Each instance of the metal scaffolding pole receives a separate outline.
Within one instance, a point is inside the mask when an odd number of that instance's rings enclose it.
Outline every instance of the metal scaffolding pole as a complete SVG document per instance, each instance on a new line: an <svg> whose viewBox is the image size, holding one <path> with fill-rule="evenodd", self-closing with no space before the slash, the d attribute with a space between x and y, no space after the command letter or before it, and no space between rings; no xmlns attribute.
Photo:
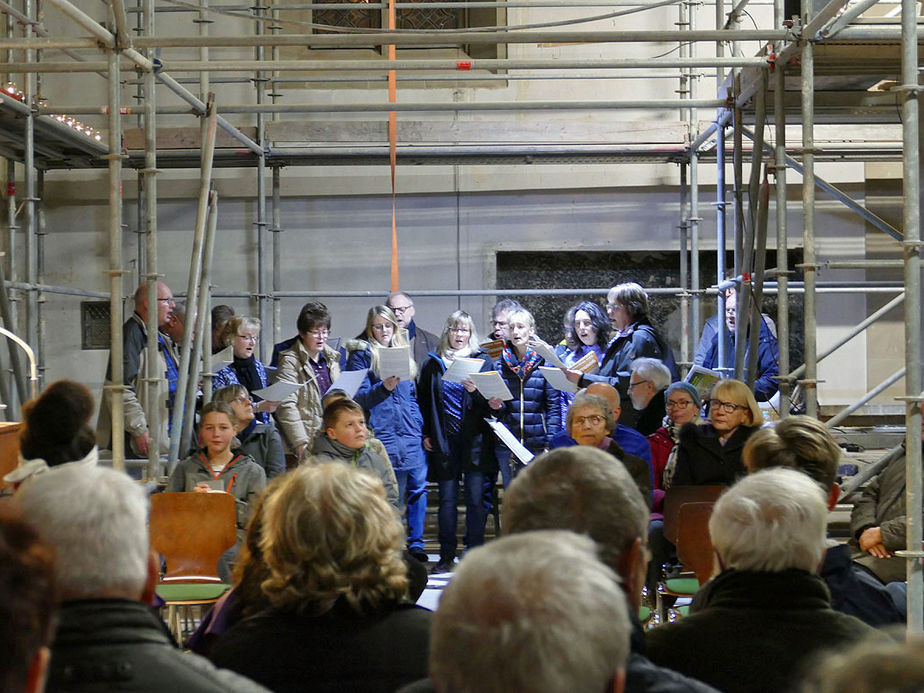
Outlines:
<svg viewBox="0 0 924 693"><path fill-rule="evenodd" d="M717 181L716 188L717 239L716 243L717 273L717 283L721 283L724 279L725 271L726 223L725 208L726 204L725 179L725 148L724 143L726 126L724 121L716 120L717 147L716 152ZM727 329L724 318L724 301L721 294L717 294L716 298L717 310L717 329L718 333L717 350L717 360L720 370L728 368L728 356L725 352Z"/></svg>
<svg viewBox="0 0 924 693"><path fill-rule="evenodd" d="M36 237L36 270L37 282L40 284L44 282L45 274L45 247L46 223L44 202L45 192L44 170L37 170L37 178ZM36 321L36 337L35 346L38 375L38 390L42 391L45 380L46 360L45 344L46 340L46 326L44 308L45 298L40 291L35 293Z"/></svg>
<svg viewBox="0 0 924 693"><path fill-rule="evenodd" d="M784 69L777 69L774 74L775 84L774 95L775 161L776 259L778 293L777 306L778 354L780 373L788 373L790 365L790 329L788 283L789 279L787 223L788 203L786 166L785 73ZM782 418L788 417L791 407L790 403L791 383L780 380L779 385L780 398L779 413ZM780 25L783 12L783 0L775 0L776 27Z"/></svg>
<svg viewBox="0 0 924 693"><path fill-rule="evenodd" d="M145 97L143 116L143 127L145 143L145 166L140 172L144 196L144 251L145 263L144 278L148 283L148 305L157 305L157 282L161 276L158 271L157 224L157 162L156 139L156 80L152 70L143 74L143 85ZM159 407L153 407L149 417L149 428L153 439L148 451L148 462L144 475L149 482L159 478L161 442L161 413ZM152 365L160 362L157 358L157 312L153 311L155 318L148 321L148 357L145 362ZM142 15L142 23L144 34L153 36L155 28L154 0L144 0L144 11ZM154 54L152 49L146 49L146 57L153 60ZM151 378L163 377L152 370L147 375Z"/></svg>
<svg viewBox="0 0 924 693"><path fill-rule="evenodd" d="M138 69L150 72L153 68L153 63L133 48L120 48L120 42L115 35L104 27L98 22L67 0L47 0L50 4L54 6L78 24L89 31L100 42L106 47L118 50L136 65ZM49 46L37 46L38 48L55 47L55 39L49 39ZM65 48L74 46L61 46Z"/></svg>
<svg viewBox="0 0 924 693"><path fill-rule="evenodd" d="M109 152L106 156L108 161L109 207L110 320L110 341L111 383L107 386L111 393L112 437L112 464L115 469L124 471L125 449L124 445L125 437L123 401L124 396L123 341L122 240L121 174L122 170L121 145L121 124L119 90L119 54L113 49L109 54L109 79L108 84L109 106ZM152 307L158 304L149 302Z"/></svg>
<svg viewBox="0 0 924 693"><path fill-rule="evenodd" d="M257 313L262 326L260 343L257 347L263 361L268 363L271 352L272 344L263 335L275 333L272 328L267 328L269 322L266 315L267 281L265 263L265 245L267 224L266 217L266 145L265 114L258 112L256 118L256 138L261 150L256 166L257 200L256 210L257 254ZM264 73L258 69L254 76L257 107L265 104L266 78ZM258 44L255 49L258 67L263 61L265 48ZM256 16L264 16L265 6L258 2L253 10ZM257 35L261 36L265 34L263 22L257 22Z"/></svg>
<svg viewBox="0 0 924 693"><path fill-rule="evenodd" d="M805 410L806 415L817 418L818 414L817 391L817 331L815 285L817 280L816 270L814 218L815 192L814 156L814 43L806 40L802 48L802 80L801 84L802 108L803 181L802 190L803 214L803 263L805 292L804 297L804 353L806 366L805 377L801 382L804 386ZM803 0L803 13L807 1Z"/></svg>
<svg viewBox="0 0 924 693"><path fill-rule="evenodd" d="M902 553L907 559L908 607L908 633L920 633L924 627L924 571L922 566L924 530L922 526L922 457L921 303L920 169L918 44L917 19L918 10L916 0L902 0L902 83L901 87L903 138L903 248L905 263L905 343L906 463L906 508L907 512L906 543L908 550Z"/></svg>
<svg viewBox="0 0 924 693"><path fill-rule="evenodd" d="M680 285L685 288L689 286L689 251L688 247L689 239L689 190L687 179L688 163L680 163L680 209L681 215L679 227L680 236L679 243L680 267ZM684 292L680 298L681 338L680 343L681 348L680 363L689 363L691 359L691 348L690 343L691 335L689 314L690 310L690 296L688 292Z"/></svg>
<svg viewBox="0 0 924 693"><path fill-rule="evenodd" d="M699 206L699 187L698 174L699 156L697 152L690 152L690 240L691 244L690 261L690 290L692 295L691 344L696 344L703 328L702 309L700 290L700 252L699 243L700 229L699 225L701 220Z"/></svg>
<svg viewBox="0 0 924 693"><path fill-rule="evenodd" d="M273 344L279 343L282 339L282 328L281 301L277 295L281 288L281 274L280 269L282 261L281 252L281 235L282 231L281 222L281 171L279 166L273 166L272 171L272 245L273 267L272 275L273 293L272 301L273 311Z"/></svg>
<svg viewBox="0 0 924 693"><path fill-rule="evenodd" d="M842 422L852 413L857 410L883 392L905 375L906 371L905 366L896 371L885 380L864 395L857 401L844 409L824 423L829 428L834 428ZM909 627L912 620L911 613L909 610L908 617Z"/></svg>

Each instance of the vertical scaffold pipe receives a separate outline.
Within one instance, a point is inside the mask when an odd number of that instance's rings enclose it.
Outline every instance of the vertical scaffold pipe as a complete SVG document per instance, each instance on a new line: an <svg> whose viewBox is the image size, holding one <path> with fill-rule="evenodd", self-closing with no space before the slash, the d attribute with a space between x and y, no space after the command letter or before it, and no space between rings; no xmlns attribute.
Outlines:
<svg viewBox="0 0 924 693"><path fill-rule="evenodd" d="M775 79L774 102L775 135L776 227L777 248L776 257L778 294L777 301L777 322L779 357L779 372L784 375L790 372L790 356L789 345L790 333L788 291L788 275L787 202L785 98L785 70L777 66L774 75ZM780 390L780 417L789 416L791 386L788 380L781 380L779 384ZM781 2L775 3L780 6L778 14L782 15Z"/></svg>
<svg viewBox="0 0 924 693"><path fill-rule="evenodd" d="M803 205L803 257L804 279L804 359L806 364L804 394L806 415L816 418L818 414L817 393L817 372L816 265L814 221L815 189L814 162L814 43L807 39L803 44L801 56L802 70L801 93L802 97L803 167L802 201Z"/></svg>

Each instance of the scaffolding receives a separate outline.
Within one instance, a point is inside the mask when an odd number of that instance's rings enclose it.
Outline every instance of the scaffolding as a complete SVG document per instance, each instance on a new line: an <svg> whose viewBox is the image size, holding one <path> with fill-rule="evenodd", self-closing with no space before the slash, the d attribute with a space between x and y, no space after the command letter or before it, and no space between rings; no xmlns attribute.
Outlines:
<svg viewBox="0 0 924 693"><path fill-rule="evenodd" d="M89 36L52 37L40 21L34 0L23 0L21 9L0 2L6 17L6 75L22 75L23 90L0 91L0 154L7 159L8 211L4 246L9 257L0 265L0 317L10 329L38 345L39 365L47 331L41 314L44 294L101 295L74 288L44 284L42 172L59 168L107 167L112 382L121 384L123 297L122 167L136 169L144 244L139 243L139 275L148 282L149 306L155 304L158 273L157 180L159 170L171 167L202 168L194 259L186 297L190 306L199 306L195 334L207 333L209 226L214 223L216 198L208 196L211 167L254 167L257 233L255 300L260 321L279 339L281 298L314 295L281 286L279 237L284 225L280 212L280 171L283 166L380 165L389 161L389 144L350 144L275 148L274 128L280 114L601 111L678 112L684 134L670 142L561 143L537 140L496 145L449 137L447 142L391 142L399 161L414 164L663 162L678 164L680 192L681 285L670 290L681 297L681 360L687 362L703 322L704 302L714 298L721 310L719 289L738 287L739 315L748 316L755 335L763 293L778 292L781 413L786 416L794 389L802 391L806 414L818 416L818 362L895 308L904 307L905 366L865 396L867 399L904 376L908 460L921 460L919 163L918 61L920 53L916 2L900 0L900 18L863 18L875 1L833 0L819 9L804 0L800 17L786 18L782 2L774 2L771 28L738 28L748 0L727 9L723 0L715 0L715 28L699 29L689 2L648 3L633 0L397 2L398 8L453 6L456 9L628 7L630 11L677 5L677 30L590 30L510 26L468 32L390 30L348 33L281 33L286 12L326 9L384 11L389 3L209 6L207 0L135 6L112 0L103 24L67 0L47 1ZM647 69L646 78L676 80L678 99L279 104L279 92L292 83L317 84L381 81L393 70L399 81L448 81L609 78L613 73ZM492 59L298 60L281 58L281 48L473 45L654 43L678 44L678 57L548 60L510 57ZM817 349L817 295L836 288L817 278L823 268L903 267L901 294L821 355ZM817 259L814 215L816 188L842 202L872 226L893 238L903 252L901 263L841 261L822 266ZM821 178L814 171L817 161L900 161L903 165L904 209L900 231ZM857 118L871 123L895 122L894 94L901 96L901 139L871 147L845 142L817 147L814 130L819 118L830 124ZM37 81L45 73L99 74L108 81L108 104L39 104ZM716 280L711 286L700 286L702 165L715 163L716 177ZM157 149L158 116L199 116L202 143L214 142L215 127L234 139L236 146ZM787 265L787 169L802 174L803 283L793 282ZM805 363L796 367L790 361L788 296L796 290L804 296ZM909 559L909 630L924 627L922 551L905 552ZM213 83L253 82L254 102L215 106L207 98ZM157 32L157 13L190 13L199 27L196 36L170 36ZM109 386L113 406L113 465L124 465L121 385ZM198 375L198 357L209 344L183 342L180 377L184 393ZM213 35L208 28L216 12L249 21L255 30L247 35ZM106 143L58 114L74 117L104 113L109 121ZM909 517L921 518L921 468L908 464ZM157 359L156 314L148 315L148 370L141 386L154 384ZM776 267L764 268L770 200L776 210ZM124 117L138 115L142 126L141 146L123 148ZM8 362L21 403L28 395L20 359L11 347ZM739 338L736 375L753 382L757 349L745 365L744 340ZM212 60L209 51L215 48L253 48L254 59ZM702 70L714 71L718 90L708 98L699 98ZM121 84L135 84L140 98L139 109L122 104ZM15 161L23 165L24 193L19 215L15 190ZM168 49L199 49L198 61L164 58ZM894 76L889 97L866 90L884 75ZM801 147L787 146L787 120L801 124ZM908 546L922 547L921 523L910 521ZM256 127L237 126L225 117L255 115ZM17 313L8 296L22 298L24 323L16 330ZM160 464L156 445L151 445L148 474L155 475ZM818 80L841 81L847 86L817 93ZM740 44L752 40L761 44L756 56L744 56ZM165 90L186 105L161 105L157 95ZM445 295L499 295L497 290L456 290ZM6 403L16 400L0 377L0 396ZM856 282L845 290L874 291L883 288ZM20 224L25 247L19 252L13 244ZM720 366L732 362L720 338ZM46 53L60 51L71 60L45 60ZM182 407L176 406L173 426L183 426ZM772 121L774 145L762 141ZM715 55L700 57L700 47L714 46ZM746 336L748 321L737 321L740 336ZM736 260L726 269L726 254L731 249ZM710 123L702 126L700 112L710 112ZM272 190L266 191L266 169L270 169ZM442 295L439 290L415 292L417 295ZM198 95L184 85L198 81ZM136 37L127 18L135 15Z"/></svg>

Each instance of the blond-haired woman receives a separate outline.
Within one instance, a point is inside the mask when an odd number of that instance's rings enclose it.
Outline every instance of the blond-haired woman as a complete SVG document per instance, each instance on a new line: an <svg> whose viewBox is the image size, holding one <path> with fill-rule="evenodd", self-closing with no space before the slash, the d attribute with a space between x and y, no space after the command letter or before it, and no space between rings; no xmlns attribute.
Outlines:
<svg viewBox="0 0 924 693"><path fill-rule="evenodd" d="M720 381L714 386L709 398L709 423L698 425L687 423L680 430L676 466L670 482L672 486L687 485L731 485L746 472L742 459L743 448L750 435L759 428L762 418L761 412L752 391L741 381L731 379Z"/></svg>
<svg viewBox="0 0 924 693"><path fill-rule="evenodd" d="M261 327L259 319L246 316L232 316L225 324L220 337L222 347L231 346L233 351L233 361L213 375L212 384L213 392L223 387L238 384L243 385L251 396L254 404L254 412L258 421L262 423L270 423L270 415L280 403L264 401L258 396L253 395L254 391L267 387L267 375L265 367L255 354Z"/></svg>
<svg viewBox="0 0 924 693"><path fill-rule="evenodd" d="M409 346L407 331L399 326L393 312L387 306L377 305L369 310L364 331L358 338L347 343L347 370L368 369L367 375L353 399L366 411L366 420L385 447L394 470L398 484L399 503L406 500L408 532L407 548L414 557L424 563L428 560L424 547L423 533L427 499L426 487L427 467L423 444L423 420L418 402L415 381L417 368L410 350L408 356L411 378L404 380L392 375L384 378L380 365L381 350L392 347Z"/></svg>
<svg viewBox="0 0 924 693"><path fill-rule="evenodd" d="M232 627L216 644L212 657L216 664L236 671L275 691L390 691L427 676L430 613L406 600L408 581L401 556L403 531L386 499L380 479L342 464L329 463L302 467L288 474L265 504L260 547L270 575L261 585L271 608Z"/></svg>

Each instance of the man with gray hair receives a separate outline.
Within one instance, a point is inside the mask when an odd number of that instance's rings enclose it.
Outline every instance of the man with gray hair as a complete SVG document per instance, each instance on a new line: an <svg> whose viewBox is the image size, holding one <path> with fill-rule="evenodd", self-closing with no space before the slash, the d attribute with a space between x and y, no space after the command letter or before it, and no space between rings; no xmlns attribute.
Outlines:
<svg viewBox="0 0 924 693"><path fill-rule="evenodd" d="M47 692L128 690L153 693L167 690L205 692L238 691L265 691L251 681L227 671L219 670L202 657L180 653L163 622L149 607L158 577L158 561L149 551L147 522L148 502L143 490L124 474L105 467L77 467L67 465L56 467L24 484L16 498L27 519L53 547L57 556L56 576L62 601L57 632L51 647L52 655Z"/></svg>
<svg viewBox="0 0 924 693"><path fill-rule="evenodd" d="M619 575L632 626L630 645L631 652L626 665L626 692L633 693L656 691L663 693L707 693L715 689L654 664L645 657L644 635L637 617L646 572L647 554L646 543L649 515L648 508L636 484L624 465L601 450L585 446L558 448L537 457L523 470L505 494L502 508L504 529L509 535L548 529L565 529L587 536L595 541L600 559Z"/></svg>
<svg viewBox="0 0 924 693"><path fill-rule="evenodd" d="M801 471L776 467L752 474L731 487L716 503L708 526L722 572L699 591L700 611L648 632L649 653L654 662L708 682L726 693L761 690L790 691L799 680L804 666L821 651L847 645L877 632L856 618L831 610L829 591L817 573L825 550L827 506L821 487Z"/></svg>
<svg viewBox="0 0 924 693"><path fill-rule="evenodd" d="M623 691L630 625L616 574L596 558L594 543L589 539L566 531L541 531L519 536L508 536L471 551L462 562L441 599L431 625L430 673L436 690L457 693L502 693L508 691L529 691L533 693L571 693L575 691Z"/></svg>
<svg viewBox="0 0 924 693"><path fill-rule="evenodd" d="M670 371L659 359L643 357L634 360L631 364L628 392L633 408L637 413L633 427L644 436L652 435L661 426L665 416L665 391L670 385L672 380Z"/></svg>

